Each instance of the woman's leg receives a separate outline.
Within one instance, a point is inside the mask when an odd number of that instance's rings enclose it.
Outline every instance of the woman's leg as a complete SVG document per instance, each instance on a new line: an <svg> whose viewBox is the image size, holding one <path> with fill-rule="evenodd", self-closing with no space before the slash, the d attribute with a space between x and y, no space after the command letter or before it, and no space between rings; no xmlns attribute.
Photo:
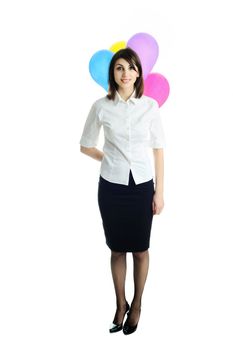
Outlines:
<svg viewBox="0 0 233 350"><path fill-rule="evenodd" d="M111 269L114 285L116 297L116 304L117 308L115 316L113 322L115 324L121 324L123 320L126 309L125 285L126 273L126 253L124 252L119 252L111 251Z"/></svg>
<svg viewBox="0 0 233 350"><path fill-rule="evenodd" d="M146 251L140 252L133 252L134 272L134 295L133 300L131 304L130 315L129 314L128 324L133 326L137 324L139 320L140 315L141 301L144 288L148 273L149 265L149 252L147 249Z"/></svg>

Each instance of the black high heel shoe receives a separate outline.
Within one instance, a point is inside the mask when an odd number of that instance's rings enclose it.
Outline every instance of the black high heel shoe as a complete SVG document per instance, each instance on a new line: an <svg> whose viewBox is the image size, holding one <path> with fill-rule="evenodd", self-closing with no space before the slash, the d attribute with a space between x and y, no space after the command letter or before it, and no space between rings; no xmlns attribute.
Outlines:
<svg viewBox="0 0 233 350"><path fill-rule="evenodd" d="M134 325L133 326L129 324L129 320L130 312L129 310L127 318L123 326L123 332L126 336L127 335L134 333L136 331L138 324L139 321ZM141 312L141 307L139 310L139 317Z"/></svg>
<svg viewBox="0 0 233 350"><path fill-rule="evenodd" d="M123 318L122 323L118 325L113 323L112 324L110 327L109 331L110 333L114 333L122 330L123 326L123 324L124 318L126 314L129 310L129 308L130 308L128 303L126 300L126 308Z"/></svg>

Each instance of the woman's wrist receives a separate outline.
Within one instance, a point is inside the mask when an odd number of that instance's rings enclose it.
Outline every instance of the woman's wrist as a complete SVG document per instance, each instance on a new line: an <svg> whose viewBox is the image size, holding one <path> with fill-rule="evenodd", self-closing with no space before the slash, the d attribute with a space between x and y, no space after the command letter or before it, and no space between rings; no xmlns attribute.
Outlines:
<svg viewBox="0 0 233 350"><path fill-rule="evenodd" d="M163 196L163 188L161 188L157 186L156 185L154 189L157 195Z"/></svg>

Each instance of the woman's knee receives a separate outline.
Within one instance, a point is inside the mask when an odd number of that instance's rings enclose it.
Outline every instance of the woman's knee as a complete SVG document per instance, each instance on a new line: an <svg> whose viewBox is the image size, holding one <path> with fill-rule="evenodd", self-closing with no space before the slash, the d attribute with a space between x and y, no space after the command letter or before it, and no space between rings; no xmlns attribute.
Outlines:
<svg viewBox="0 0 233 350"><path fill-rule="evenodd" d="M134 252L133 253L133 258L138 259L136 260L141 260L145 259L148 255L149 254L148 250L144 250L146 251Z"/></svg>
<svg viewBox="0 0 233 350"><path fill-rule="evenodd" d="M123 257L127 256L126 255L126 252L123 252L111 251L111 257L117 259Z"/></svg>

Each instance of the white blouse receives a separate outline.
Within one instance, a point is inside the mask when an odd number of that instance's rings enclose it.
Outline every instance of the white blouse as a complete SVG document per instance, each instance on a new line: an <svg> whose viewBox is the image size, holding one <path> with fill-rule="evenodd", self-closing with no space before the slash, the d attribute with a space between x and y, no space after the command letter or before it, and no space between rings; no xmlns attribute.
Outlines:
<svg viewBox="0 0 233 350"><path fill-rule="evenodd" d="M158 103L153 99L144 95L140 98L135 98L135 90L128 100L125 102L117 91L115 100L109 100L106 96L101 98L94 102L87 117L79 144L85 147L97 147L100 129L103 125L105 142L103 148L104 156L101 162L100 175L106 180L116 184L128 185L130 168L136 185L151 180L154 174L148 152L148 147L156 149L165 147L165 138L159 111Z"/></svg>

